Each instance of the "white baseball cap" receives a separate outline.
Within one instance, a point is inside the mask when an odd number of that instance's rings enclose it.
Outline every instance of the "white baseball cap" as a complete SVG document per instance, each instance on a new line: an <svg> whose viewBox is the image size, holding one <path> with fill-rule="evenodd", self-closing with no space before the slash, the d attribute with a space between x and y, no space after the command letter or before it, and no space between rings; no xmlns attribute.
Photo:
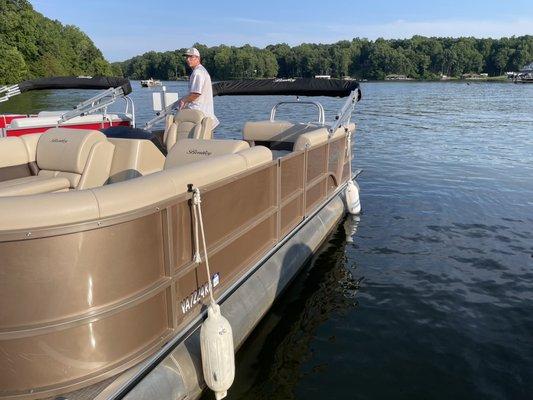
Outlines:
<svg viewBox="0 0 533 400"><path fill-rule="evenodd" d="M188 48L183 54L186 56L193 56L200 57L200 52L195 48Z"/></svg>

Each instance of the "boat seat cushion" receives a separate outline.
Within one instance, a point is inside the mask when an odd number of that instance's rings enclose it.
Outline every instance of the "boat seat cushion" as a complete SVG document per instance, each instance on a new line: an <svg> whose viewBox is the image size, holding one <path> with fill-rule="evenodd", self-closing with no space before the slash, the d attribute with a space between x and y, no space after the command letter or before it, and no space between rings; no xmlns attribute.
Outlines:
<svg viewBox="0 0 533 400"><path fill-rule="evenodd" d="M166 158L164 169L167 169L187 164L205 159L214 156L236 153L242 150L250 148L248 142L237 140L223 140L187 139L181 139L175 144L169 152Z"/></svg>
<svg viewBox="0 0 533 400"><path fill-rule="evenodd" d="M265 121L249 121L244 124L243 131L243 139L248 141L263 142L286 142L295 143L300 135L317 129L319 126L314 124L306 123L299 123L295 124L287 121L273 121L267 120Z"/></svg>
<svg viewBox="0 0 533 400"><path fill-rule="evenodd" d="M192 184L199 187L213 183L245 171L252 168L260 166L272 161L272 153L268 148L261 146L251 147L232 154L226 154L214 157L209 157L205 160L194 162L168 169L164 172L173 182L180 194L187 190L187 184Z"/></svg>
<svg viewBox="0 0 533 400"><path fill-rule="evenodd" d="M262 165L273 160L273 152L266 147L262 146L256 146L239 151L236 154L244 159L246 163L247 169Z"/></svg>
<svg viewBox="0 0 533 400"><path fill-rule="evenodd" d="M250 141L270 141L285 139L285 132L294 127L293 123L286 121L273 121L267 120L265 121L246 121L243 127L243 139Z"/></svg>
<svg viewBox="0 0 533 400"><path fill-rule="evenodd" d="M211 118L207 117L200 110L186 109L178 111L174 117L172 122L165 130L163 138L165 144L168 152L178 140L189 138L202 139L211 139L212 136L213 122Z"/></svg>
<svg viewBox="0 0 533 400"><path fill-rule="evenodd" d="M71 189L85 189L103 185L109 176L114 150L114 145L109 142L104 134L98 131L60 128L52 128L41 135L37 144L36 160L39 171L38 175L42 177L61 177L69 180Z"/></svg>
<svg viewBox="0 0 533 400"><path fill-rule="evenodd" d="M70 182L66 177L61 177L27 176L29 177L26 177L0 182L0 197L28 195L64 191L68 190L70 186Z"/></svg>
<svg viewBox="0 0 533 400"><path fill-rule="evenodd" d="M314 131L300 135L294 145L293 151L299 151L319 145L328 142L328 130L325 128L321 128L319 129L315 129Z"/></svg>
<svg viewBox="0 0 533 400"><path fill-rule="evenodd" d="M115 148L109 179L106 184L114 183L154 173L162 170L165 162L165 157L158 147L152 141L143 139L109 138L109 141L114 144Z"/></svg>

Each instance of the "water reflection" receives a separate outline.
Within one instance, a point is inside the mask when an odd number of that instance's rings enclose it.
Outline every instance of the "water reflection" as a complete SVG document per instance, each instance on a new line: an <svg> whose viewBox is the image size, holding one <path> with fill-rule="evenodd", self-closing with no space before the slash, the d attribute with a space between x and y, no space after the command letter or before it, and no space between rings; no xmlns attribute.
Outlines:
<svg viewBox="0 0 533 400"><path fill-rule="evenodd" d="M345 228L353 238L356 232L359 221L357 217L347 219L322 247L322 249L311 261L256 329L238 353L236 380L229 393L232 399L246 398L263 399L286 399L294 397L294 390L303 375L302 366L312 357L313 349L311 344L322 324L334 315L341 315L347 311L356 309L358 305L356 297L362 277L357 278L356 265L349 265L346 253ZM212 393L205 393L204 400L212 397ZM333 336L328 340L336 340Z"/></svg>
<svg viewBox="0 0 533 400"><path fill-rule="evenodd" d="M345 233L346 237L345 239L347 243L353 243L355 239L352 237L356 234L357 230L360 220L360 216L358 215L354 215L348 214L344 223L343 226Z"/></svg>
<svg viewBox="0 0 533 400"><path fill-rule="evenodd" d="M50 109L50 99L55 96L49 91L37 91L35 92L23 93L13 97L8 102L0 102L0 114L7 114L11 113L24 114L32 114L44 110Z"/></svg>

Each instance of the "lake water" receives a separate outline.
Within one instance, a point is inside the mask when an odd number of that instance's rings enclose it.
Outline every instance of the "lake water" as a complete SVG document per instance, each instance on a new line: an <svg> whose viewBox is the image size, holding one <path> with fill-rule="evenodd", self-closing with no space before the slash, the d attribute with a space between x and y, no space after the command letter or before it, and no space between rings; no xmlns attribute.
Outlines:
<svg viewBox="0 0 533 400"><path fill-rule="evenodd" d="M237 355L237 378L229 394L229 399L533 399L533 86L498 83L362 83L363 98L356 108L354 119L358 124L354 168L365 169L359 180L363 214L355 220L348 219L334 232L317 255L252 334ZM221 124L216 136L237 137L245 119L267 119L272 105L281 98L225 97L216 99L215 106ZM64 108L64 103L87 97L69 90L58 94L41 93L21 96L0 109L29 112L41 108ZM141 89L136 81L133 96L136 102L138 125L150 118L150 89ZM337 99L320 99L330 116L343 103ZM187 91L185 83L168 83L169 90L177 88L182 95ZM346 241L346 231L356 230L352 242ZM295 116L297 112L280 111L280 118ZM309 111L304 119L313 120L316 116Z"/></svg>

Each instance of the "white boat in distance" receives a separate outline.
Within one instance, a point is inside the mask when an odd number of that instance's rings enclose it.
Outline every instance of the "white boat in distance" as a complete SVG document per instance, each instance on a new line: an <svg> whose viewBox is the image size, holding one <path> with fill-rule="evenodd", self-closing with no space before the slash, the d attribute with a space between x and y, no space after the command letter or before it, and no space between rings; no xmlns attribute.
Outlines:
<svg viewBox="0 0 533 400"><path fill-rule="evenodd" d="M162 86L162 82L159 80L155 80L152 78L149 79L140 81L142 87L149 87Z"/></svg>

